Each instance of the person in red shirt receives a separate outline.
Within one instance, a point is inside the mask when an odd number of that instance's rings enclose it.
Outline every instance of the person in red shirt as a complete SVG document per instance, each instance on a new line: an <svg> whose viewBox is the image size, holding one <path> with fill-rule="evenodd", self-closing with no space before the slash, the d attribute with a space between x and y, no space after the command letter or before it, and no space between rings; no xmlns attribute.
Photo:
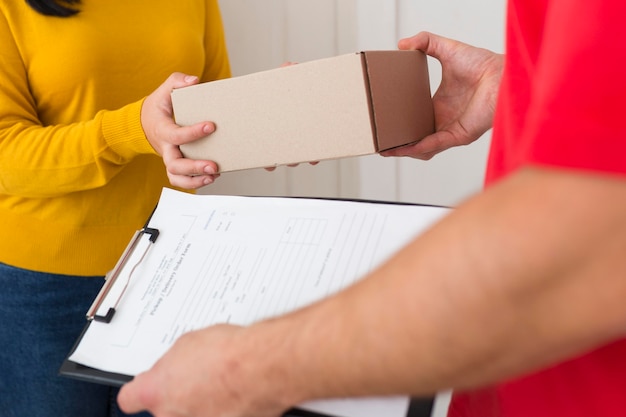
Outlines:
<svg viewBox="0 0 626 417"><path fill-rule="evenodd" d="M187 334L150 370L122 388L118 401L127 412L149 409L156 416L235 416L275 417L294 404L317 398L396 394L431 395L443 389L454 389L449 416L560 416L616 416L626 411L626 302L626 127L622 114L626 97L626 83L621 75L626 54L626 2L615 0L512 0L508 3L506 56L424 32L400 41L400 49L420 49L442 62L442 82L434 96L437 132L419 143L384 154L427 159L450 147L470 143L494 125L485 190L469 199L380 268L346 290L302 310L246 327L216 326Z"/></svg>

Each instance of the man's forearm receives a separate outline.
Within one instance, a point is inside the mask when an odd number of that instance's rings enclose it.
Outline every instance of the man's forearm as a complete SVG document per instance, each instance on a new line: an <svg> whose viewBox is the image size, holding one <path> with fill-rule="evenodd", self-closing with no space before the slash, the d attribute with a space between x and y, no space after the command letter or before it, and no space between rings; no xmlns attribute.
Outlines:
<svg viewBox="0 0 626 417"><path fill-rule="evenodd" d="M284 347L263 358L253 358L269 368L276 367L289 382L291 400L298 401L321 397L406 393L418 395L431 394L443 388L461 388L480 385L528 371L618 337L626 322L626 309L621 296L626 290L626 257L622 256L626 243L626 181L547 170L527 169L465 204L360 283L325 301L284 318L248 328L251 335L281 335Z"/></svg>

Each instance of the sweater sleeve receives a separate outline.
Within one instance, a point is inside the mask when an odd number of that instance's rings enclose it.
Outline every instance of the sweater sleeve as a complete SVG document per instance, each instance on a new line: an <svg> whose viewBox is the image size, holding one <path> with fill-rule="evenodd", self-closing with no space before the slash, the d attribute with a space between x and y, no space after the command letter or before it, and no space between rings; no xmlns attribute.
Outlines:
<svg viewBox="0 0 626 417"><path fill-rule="evenodd" d="M205 45L206 63L204 72L200 81L205 82L231 77L231 71L229 62L227 49L220 9L217 0L209 0L207 3L207 8L205 40Z"/></svg>
<svg viewBox="0 0 626 417"><path fill-rule="evenodd" d="M27 70L14 39L9 22L0 14L0 110L0 193L25 197L51 197L99 187L105 184L118 174L130 160L141 154L156 154L145 137L140 122L141 100L116 110L98 112L92 119L70 124L44 126L38 117L35 100L30 92Z"/></svg>

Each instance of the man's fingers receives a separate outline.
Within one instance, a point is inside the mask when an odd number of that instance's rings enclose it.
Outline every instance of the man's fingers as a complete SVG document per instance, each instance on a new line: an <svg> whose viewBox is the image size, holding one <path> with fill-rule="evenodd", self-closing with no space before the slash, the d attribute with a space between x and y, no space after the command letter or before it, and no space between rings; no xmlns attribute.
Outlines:
<svg viewBox="0 0 626 417"><path fill-rule="evenodd" d="M407 156L418 159L425 160L430 160L433 156L453 146L445 140L449 140L450 136L448 132L440 131L426 137L414 144L404 146L381 152L381 155L386 157L393 156L399 157L403 156Z"/></svg>
<svg viewBox="0 0 626 417"><path fill-rule="evenodd" d="M425 51L428 47L431 35L429 32L421 32L413 36L399 40L398 45L399 50L418 50Z"/></svg>
<svg viewBox="0 0 626 417"><path fill-rule="evenodd" d="M120 407L125 413L132 414L148 409L148 404L145 404L146 395L142 392L146 392L140 382L142 377L140 374L132 381L124 385L120 390L118 394L117 400Z"/></svg>

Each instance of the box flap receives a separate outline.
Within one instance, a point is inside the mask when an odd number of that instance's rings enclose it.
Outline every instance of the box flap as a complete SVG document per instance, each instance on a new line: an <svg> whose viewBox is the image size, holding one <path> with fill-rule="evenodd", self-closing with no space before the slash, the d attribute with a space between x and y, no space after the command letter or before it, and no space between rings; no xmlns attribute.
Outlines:
<svg viewBox="0 0 626 417"><path fill-rule="evenodd" d="M434 132L434 116L426 55L420 51L367 51L363 53L369 87L372 116L375 132L377 151L381 151L415 142Z"/></svg>

